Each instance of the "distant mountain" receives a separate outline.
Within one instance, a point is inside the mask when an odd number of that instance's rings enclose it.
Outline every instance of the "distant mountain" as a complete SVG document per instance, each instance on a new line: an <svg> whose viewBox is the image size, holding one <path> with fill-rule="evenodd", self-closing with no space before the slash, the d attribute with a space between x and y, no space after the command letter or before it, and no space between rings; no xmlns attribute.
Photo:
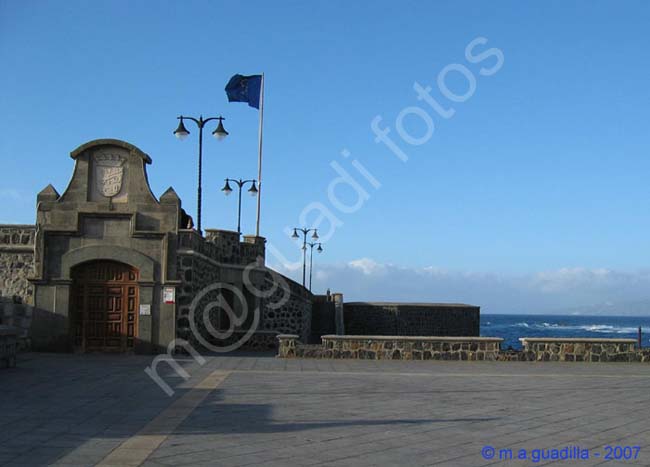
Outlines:
<svg viewBox="0 0 650 467"><path fill-rule="evenodd" d="M568 308L568 309L557 310L558 313L573 315L609 316L650 316L650 300L642 301L620 302L607 302L599 304Z"/></svg>

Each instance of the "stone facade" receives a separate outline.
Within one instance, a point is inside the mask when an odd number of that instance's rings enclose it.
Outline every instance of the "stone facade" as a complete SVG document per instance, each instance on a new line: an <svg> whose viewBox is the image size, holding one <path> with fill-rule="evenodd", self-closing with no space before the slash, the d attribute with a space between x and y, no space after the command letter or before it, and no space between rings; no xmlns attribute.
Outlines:
<svg viewBox="0 0 650 467"><path fill-rule="evenodd" d="M332 335L322 336L322 344L318 350L311 346L303 346L296 335L281 335L277 337L280 342L278 356L286 358L295 357L329 358L342 359L401 360L465 360L470 361L497 360L500 349L502 338L480 337L432 337L400 336L350 336Z"/></svg>
<svg viewBox="0 0 650 467"><path fill-rule="evenodd" d="M49 313L48 336L33 336L34 344L46 350L71 350L73 269L93 261L113 261L134 268L138 274L137 307L148 307L149 313L140 313L137 322L135 351L144 353L162 351L175 336L175 305L162 302L163 287L174 287L178 284L175 253L176 240L181 214L181 201L171 187L157 199L150 190L147 173L151 158L135 146L119 140L105 139L88 142L69 154L75 163L73 177L61 196L51 184L37 195L37 222L34 252L34 271L32 282L35 287L35 306L44 313Z"/></svg>
<svg viewBox="0 0 650 467"><path fill-rule="evenodd" d="M345 333L352 335L446 336L480 336L480 307L461 304L439 304L351 302L344 304Z"/></svg>
<svg viewBox="0 0 650 467"><path fill-rule="evenodd" d="M34 304L34 289L29 280L33 275L34 254L35 226L31 225L0 225L0 297L5 297L28 304Z"/></svg>

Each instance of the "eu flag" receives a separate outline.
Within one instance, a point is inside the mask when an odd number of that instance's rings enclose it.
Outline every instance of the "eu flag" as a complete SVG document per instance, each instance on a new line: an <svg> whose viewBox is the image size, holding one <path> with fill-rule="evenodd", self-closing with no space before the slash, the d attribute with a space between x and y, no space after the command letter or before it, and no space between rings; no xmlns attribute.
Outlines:
<svg viewBox="0 0 650 467"><path fill-rule="evenodd" d="M262 77L261 75L257 75L245 76L236 74L229 81L225 88L229 102L247 102L249 106L259 109L260 107L260 100Z"/></svg>

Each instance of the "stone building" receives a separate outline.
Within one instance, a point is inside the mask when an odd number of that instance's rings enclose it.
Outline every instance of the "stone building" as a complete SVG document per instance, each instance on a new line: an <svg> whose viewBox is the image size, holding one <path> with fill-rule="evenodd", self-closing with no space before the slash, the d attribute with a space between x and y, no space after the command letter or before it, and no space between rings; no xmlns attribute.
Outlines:
<svg viewBox="0 0 650 467"><path fill-rule="evenodd" d="M184 215L178 195L170 188L157 199L150 189L146 171L152 159L135 146L119 140L103 139L89 142L73 150L74 169L71 181L62 195L50 184L37 195L36 225L0 225L0 295L4 297L0 317L10 318L9 304L28 306L28 326L33 348L42 350L79 351L157 352L163 350L177 337L184 337L200 347L220 345L256 324L254 334L248 338L248 345L274 345L277 332L292 332L307 337L310 329L311 294L295 282L264 267L265 238L246 235L241 242L237 232L207 229L205 237L191 229L184 229ZM192 312L193 301L208 285L222 284L206 292L194 306L205 308L198 314ZM234 329L230 337L223 332Z"/></svg>
<svg viewBox="0 0 650 467"><path fill-rule="evenodd" d="M37 195L36 225L0 225L0 323L16 326L35 350L64 351L163 352L183 341L200 350L221 350L244 344L247 348L266 349L277 346L277 334L295 334L304 342L319 342L321 334L344 334L347 326L356 334L478 335L478 308L398 305L356 304L344 305L342 294L315 296L299 284L265 266L265 238L207 228L204 234L188 228L188 217L172 187L156 198L148 184L147 167L153 159L136 147L121 140L103 139L85 143L70 154L74 162L73 176L62 195L50 184Z"/></svg>

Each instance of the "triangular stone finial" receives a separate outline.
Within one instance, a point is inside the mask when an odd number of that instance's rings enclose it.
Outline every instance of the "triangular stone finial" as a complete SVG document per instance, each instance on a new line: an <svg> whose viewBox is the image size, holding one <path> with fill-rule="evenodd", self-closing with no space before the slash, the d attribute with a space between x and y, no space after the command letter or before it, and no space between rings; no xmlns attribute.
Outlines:
<svg viewBox="0 0 650 467"><path fill-rule="evenodd" d="M60 196L52 184L48 184L37 196L37 201L54 201L58 200Z"/></svg>
<svg viewBox="0 0 650 467"><path fill-rule="evenodd" d="M172 187L170 187L161 195L160 200L161 203L170 204L175 204L180 203L180 199L175 191Z"/></svg>

